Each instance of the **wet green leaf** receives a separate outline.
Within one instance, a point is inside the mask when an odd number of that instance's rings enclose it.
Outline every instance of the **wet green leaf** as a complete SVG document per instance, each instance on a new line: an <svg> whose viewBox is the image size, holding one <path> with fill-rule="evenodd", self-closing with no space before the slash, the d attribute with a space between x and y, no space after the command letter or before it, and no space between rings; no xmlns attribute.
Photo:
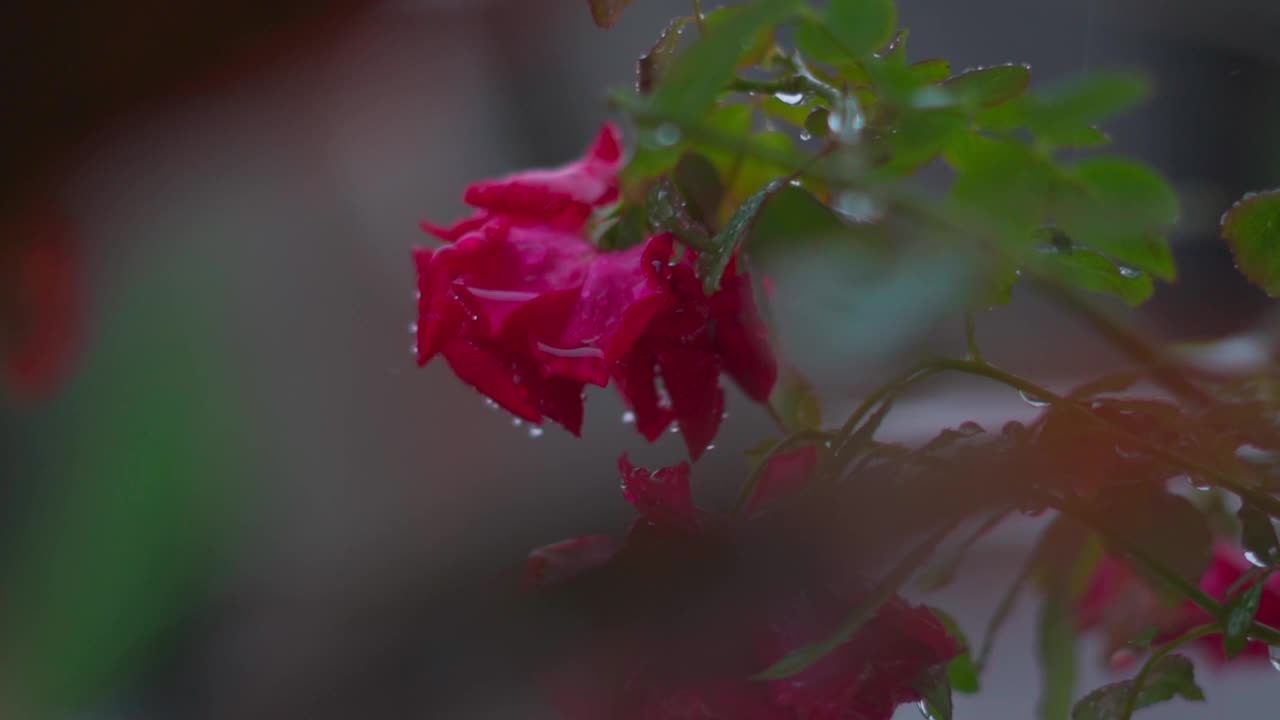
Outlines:
<svg viewBox="0 0 1280 720"><path fill-rule="evenodd" d="M1237 514L1240 522L1242 545L1246 551L1254 553L1262 562L1274 564L1280 557L1280 546L1275 529L1268 514L1249 501L1245 500Z"/></svg>
<svg viewBox="0 0 1280 720"><path fill-rule="evenodd" d="M1027 109L1027 123L1037 137L1050 141L1077 133L1081 127L1089 127L1108 117L1128 109L1142 102L1149 93L1148 83L1142 75L1128 72L1094 73L1043 93Z"/></svg>
<svg viewBox="0 0 1280 720"><path fill-rule="evenodd" d="M636 83L638 92L643 95L650 93L664 75L675 56L675 52L681 35L692 18L684 16L676 18L666 27L652 47L636 61Z"/></svg>
<svg viewBox="0 0 1280 720"><path fill-rule="evenodd" d="M1134 709L1141 709L1179 697L1193 701L1204 701L1204 694L1194 679L1194 668L1190 660L1182 655L1171 654L1162 657L1154 662L1136 699ZM1071 720L1120 720L1135 681L1131 679L1104 686L1088 694L1077 703L1071 714Z"/></svg>
<svg viewBox="0 0 1280 720"><path fill-rule="evenodd" d="M1165 234L1178 219L1179 207L1176 194L1158 174L1137 162L1121 158L1099 157L1083 161L1071 169L1070 177L1079 191L1059 196L1062 227L1073 241L1089 246L1122 264L1171 281L1175 275L1174 264Z"/></svg>
<svg viewBox="0 0 1280 720"><path fill-rule="evenodd" d="M1015 246L1024 247L1036 239L1036 231L1044 216L1056 178L1056 170L1041 156L1020 142L971 134L950 143L943 155L955 171L956 177L949 194L949 202L955 212L980 223L1003 240Z"/></svg>
<svg viewBox="0 0 1280 720"><path fill-rule="evenodd" d="M699 254L697 261L697 270L703 284L704 291L709 295L719 288L720 280L730 261L750 232L766 201L787 184L786 179L777 179L766 185L742 203L733 214L722 230L712 240L711 251Z"/></svg>
<svg viewBox="0 0 1280 720"><path fill-rule="evenodd" d="M843 50L856 60L870 55L891 39L896 23L896 8L893 0L829 0L824 16L828 28Z"/></svg>
<svg viewBox="0 0 1280 720"><path fill-rule="evenodd" d="M689 213L694 221L700 223L702 227L710 229L716 226L718 210L726 190L715 167L703 154L687 152L682 156L674 169L673 176L676 185L687 202Z"/></svg>
<svg viewBox="0 0 1280 720"><path fill-rule="evenodd" d="M1050 252L1039 258L1037 266L1040 271L1075 288L1115 296L1130 305L1138 305L1150 298L1154 290L1154 283L1148 274L1119 266L1104 256L1087 248L1078 247L1069 252Z"/></svg>
<svg viewBox="0 0 1280 720"><path fill-rule="evenodd" d="M1229 209L1222 217L1220 232L1231 248L1235 258L1237 266L1248 279L1272 297L1280 297L1280 189L1265 192L1248 194Z"/></svg>
<svg viewBox="0 0 1280 720"><path fill-rule="evenodd" d="M958 103L980 107L992 107L1009 101L1023 93L1028 86L1030 74L1028 66L1019 64L1008 64L965 71L945 81L942 86Z"/></svg>
<svg viewBox="0 0 1280 720"><path fill-rule="evenodd" d="M739 60L755 41L759 34L797 9L797 0L758 0L752 3L731 8L731 13L672 61L662 80L650 95L650 109L656 114L678 120L696 120L713 103L732 77Z"/></svg>
<svg viewBox="0 0 1280 720"><path fill-rule="evenodd" d="M953 710L952 687L945 667L934 667L925 671L914 681L913 686L920 695L925 706L921 713L930 720L951 720L953 716Z"/></svg>
<svg viewBox="0 0 1280 720"><path fill-rule="evenodd" d="M938 109L912 112L905 114L896 125L887 140L889 160L880 170L891 175L901 175L910 173L937 157L951 142L965 131L968 124L967 119L961 111L948 109Z"/></svg>
<svg viewBox="0 0 1280 720"><path fill-rule="evenodd" d="M967 694L976 693L979 688L978 671L972 656L972 648L967 637L956 621L951 615L936 607L928 608L937 616L949 633L961 648L962 652L946 664L946 676L950 689Z"/></svg>
<svg viewBox="0 0 1280 720"><path fill-rule="evenodd" d="M1230 600L1224 607L1225 617L1223 624L1223 648L1225 656L1229 659L1239 654L1247 644L1247 634L1256 616L1265 585L1266 577L1258 577L1255 582Z"/></svg>

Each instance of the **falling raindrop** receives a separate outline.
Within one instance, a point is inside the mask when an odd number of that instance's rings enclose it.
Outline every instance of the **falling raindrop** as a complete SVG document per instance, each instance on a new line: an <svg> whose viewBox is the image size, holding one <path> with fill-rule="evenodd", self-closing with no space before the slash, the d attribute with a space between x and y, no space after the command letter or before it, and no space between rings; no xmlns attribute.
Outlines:
<svg viewBox="0 0 1280 720"><path fill-rule="evenodd" d="M780 92L775 94L775 97L784 104L793 106L801 103L804 99L804 95L800 93L788 93Z"/></svg>
<svg viewBox="0 0 1280 720"><path fill-rule="evenodd" d="M660 146L669 147L674 145L680 141L681 135L680 128L674 124L670 123L663 123L656 128L654 132L654 139Z"/></svg>
<svg viewBox="0 0 1280 720"><path fill-rule="evenodd" d="M1051 403L1050 401L1046 400L1020 389L1019 394L1024 401L1029 405L1039 408L1048 407Z"/></svg>
<svg viewBox="0 0 1280 720"><path fill-rule="evenodd" d="M628 410L623 413L621 417L622 424L633 424L636 420L636 416L634 412Z"/></svg>
<svg viewBox="0 0 1280 720"><path fill-rule="evenodd" d="M542 436L545 430L542 427L534 425L528 429L528 434L531 439L536 439Z"/></svg>

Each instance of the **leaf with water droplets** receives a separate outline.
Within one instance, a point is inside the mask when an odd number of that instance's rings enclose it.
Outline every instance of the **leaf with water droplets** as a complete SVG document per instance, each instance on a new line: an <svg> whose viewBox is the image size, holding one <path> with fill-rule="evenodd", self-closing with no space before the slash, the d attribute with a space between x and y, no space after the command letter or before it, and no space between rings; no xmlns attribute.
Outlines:
<svg viewBox="0 0 1280 720"><path fill-rule="evenodd" d="M1104 254L1119 265L1146 272L1166 281L1172 281L1176 274L1172 256L1165 235L1178 219L1179 207L1177 196L1163 178L1142 164L1124 158L1098 157L1083 161L1071 168L1070 177L1074 191L1061 194L1062 229L1073 241Z"/></svg>
<svg viewBox="0 0 1280 720"><path fill-rule="evenodd" d="M1204 693L1195 681L1193 663L1183 655L1170 654L1153 661L1137 694L1133 709L1141 709L1179 697L1192 701L1204 701ZM1077 703L1071 713L1071 720L1121 720L1128 699L1133 690L1135 680L1131 679L1103 686L1088 694Z"/></svg>
<svg viewBox="0 0 1280 720"><path fill-rule="evenodd" d="M766 185L742 203L733 214L722 230L712 239L709 251L699 255L697 259L698 274L702 280L704 290L709 296L718 290L721 278L730 261L751 230L767 200L788 184L785 178L779 178Z"/></svg>
<svg viewBox="0 0 1280 720"><path fill-rule="evenodd" d="M1053 252L1040 256L1036 265L1041 272L1075 288L1114 296L1133 306L1138 305L1150 298L1154 291L1154 284L1149 274L1133 272L1116 264L1103 255L1085 247L1075 247L1070 253Z"/></svg>
<svg viewBox="0 0 1280 720"><path fill-rule="evenodd" d="M654 114L678 120L695 121L712 104L731 78L740 59L752 46L760 32L795 11L798 0L759 0L749 4L729 8L726 16L674 60L650 96L649 108Z"/></svg>
<svg viewBox="0 0 1280 720"><path fill-rule="evenodd" d="M1017 140L991 138L973 132L951 141L944 153L945 159L957 174L949 193L949 203L959 216L982 224L1001 239L1016 247L1025 247L1036 241L1036 231L1043 219L1058 172L1043 156Z"/></svg>
<svg viewBox="0 0 1280 720"><path fill-rule="evenodd" d="M1221 235L1231 248L1235 258L1237 266L1248 279L1272 297L1280 297L1280 189L1246 195L1223 215L1220 226Z"/></svg>
<svg viewBox="0 0 1280 720"><path fill-rule="evenodd" d="M949 689L968 694L976 693L979 689L978 670L972 656L972 647L966 635L952 616L939 608L930 606L929 610L937 617L961 649L961 653L949 661L945 667Z"/></svg>
<svg viewBox="0 0 1280 720"><path fill-rule="evenodd" d="M1266 584L1266 576L1255 578L1253 584L1230 600L1224 607L1223 636L1222 644L1224 655L1229 659L1239 654L1247 644L1247 634L1257 614L1262 594Z"/></svg>
<svg viewBox="0 0 1280 720"><path fill-rule="evenodd" d="M674 19L664 30L650 49L636 61L636 84L638 92L643 95L648 94L658 83L674 58L676 47L685 27L692 20L685 15Z"/></svg>
<svg viewBox="0 0 1280 720"><path fill-rule="evenodd" d="M1245 501L1238 512L1241 528L1241 542L1246 551L1254 553L1259 558L1268 563L1273 563L1280 559L1280 543L1269 515L1251 502Z"/></svg>
<svg viewBox="0 0 1280 720"><path fill-rule="evenodd" d="M913 688L921 695L920 709L923 716L929 720L951 720L953 712L952 688L945 666L935 666L922 673L913 683Z"/></svg>
<svg viewBox="0 0 1280 720"><path fill-rule="evenodd" d="M992 107L1007 102L1022 94L1027 88L1030 76L1029 67L1022 64L1007 64L964 71L946 80L942 86L956 102L966 105L981 107Z"/></svg>

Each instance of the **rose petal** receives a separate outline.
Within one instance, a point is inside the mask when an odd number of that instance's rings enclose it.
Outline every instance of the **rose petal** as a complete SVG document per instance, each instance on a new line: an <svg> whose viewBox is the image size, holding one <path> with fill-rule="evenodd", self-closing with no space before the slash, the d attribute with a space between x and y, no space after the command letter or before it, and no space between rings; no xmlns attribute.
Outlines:
<svg viewBox="0 0 1280 720"><path fill-rule="evenodd" d="M643 519L655 526L683 530L691 532L696 530L698 525L698 513L694 506L689 484L690 465L686 462L652 471L634 466L630 462L626 453L619 457L618 464L624 498L633 505Z"/></svg>

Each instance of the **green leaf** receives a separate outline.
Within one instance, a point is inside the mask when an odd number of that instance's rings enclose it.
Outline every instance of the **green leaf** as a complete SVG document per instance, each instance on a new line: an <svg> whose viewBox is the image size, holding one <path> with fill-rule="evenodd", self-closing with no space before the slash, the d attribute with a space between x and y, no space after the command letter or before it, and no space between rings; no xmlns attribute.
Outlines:
<svg viewBox="0 0 1280 720"><path fill-rule="evenodd" d="M648 226L655 232L670 232L684 245L695 250L707 250L710 246L705 229L696 223L691 216L686 202L673 182L664 177L659 179L652 185L645 203Z"/></svg>
<svg viewBox="0 0 1280 720"><path fill-rule="evenodd" d="M1223 624L1223 648L1225 656L1229 659L1239 654L1247 644L1247 633L1255 619L1266 582L1266 577L1258 577L1253 584L1230 600L1224 607L1225 617Z"/></svg>
<svg viewBox="0 0 1280 720"><path fill-rule="evenodd" d="M843 50L856 60L870 55L891 39L896 23L896 8L893 0L829 0L824 17L828 28Z"/></svg>
<svg viewBox="0 0 1280 720"><path fill-rule="evenodd" d="M1148 649L1155 639L1159 632L1159 626L1149 626L1127 643L1131 647L1142 650Z"/></svg>
<svg viewBox="0 0 1280 720"><path fill-rule="evenodd" d="M738 248L748 235L767 200L788 184L786 178L779 178L766 185L742 203L733 214L722 230L713 239L710 251L701 253L697 259L698 274L702 281L704 292L709 296L718 289L721 277Z"/></svg>
<svg viewBox="0 0 1280 720"><path fill-rule="evenodd" d="M674 168L684 151L684 145L678 142L669 146L664 146L641 142L636 148L630 159L619 173L620 194L626 204L642 204L647 193L655 178L664 175Z"/></svg>
<svg viewBox="0 0 1280 720"><path fill-rule="evenodd" d="M1194 668L1190 660L1179 654L1170 654L1160 658L1153 663L1137 696L1134 709L1141 709L1179 697L1192 701L1204 701L1204 694L1194 679ZM1098 688L1081 699L1072 710L1071 720L1120 720L1135 680L1126 680Z"/></svg>
<svg viewBox="0 0 1280 720"><path fill-rule="evenodd" d="M1220 228L1221 235L1231 247L1237 266L1246 277L1272 297L1280 297L1280 189L1246 195L1223 215Z"/></svg>
<svg viewBox="0 0 1280 720"><path fill-rule="evenodd" d="M907 68L920 83L937 83L946 79L950 73L950 64L947 60L938 58L931 58L908 65Z"/></svg>
<svg viewBox="0 0 1280 720"><path fill-rule="evenodd" d="M1280 557L1280 546L1275 529L1267 513L1248 501L1245 501L1238 512L1241 528L1241 538L1243 547L1260 561L1267 564L1274 564Z"/></svg>
<svg viewBox="0 0 1280 720"><path fill-rule="evenodd" d="M810 429L817 429L821 427L822 417L820 404L810 384L797 372L789 368L784 368L770 395L769 403L782 421L784 428L788 432Z"/></svg>
<svg viewBox="0 0 1280 720"><path fill-rule="evenodd" d="M1037 264L1040 271L1078 289L1111 295L1119 298L1130 305L1138 305L1148 299L1154 291L1154 283L1149 275L1127 268L1122 268L1104 256L1087 248L1077 247L1068 252L1054 252L1044 255Z"/></svg>
<svg viewBox="0 0 1280 720"><path fill-rule="evenodd" d="M1145 77L1137 73L1114 72L1092 74L1042 94L1027 110L1028 125L1036 136L1049 141L1079 132L1079 128L1091 126L1108 117L1137 105L1150 93Z"/></svg>
<svg viewBox="0 0 1280 720"><path fill-rule="evenodd" d="M949 633L961 648L962 652L946 664L946 676L950 689L967 694L976 693L979 688L978 671L972 656L972 648L966 636L953 617L939 608L930 606L929 608L942 623Z"/></svg>
<svg viewBox="0 0 1280 720"><path fill-rule="evenodd" d="M1076 679L1076 641L1072 598L1061 592L1050 592L1046 596L1042 605L1037 630L1037 652L1041 673L1041 693L1038 706L1038 717L1042 720L1067 720L1070 714Z"/></svg>
<svg viewBox="0 0 1280 720"><path fill-rule="evenodd" d="M737 59L736 67L740 69L750 68L761 62L774 46L773 29L769 25L759 29L752 40L744 45L744 49ZM719 27L735 15L738 9L728 4L705 13L703 19L703 30L707 33L717 32Z"/></svg>
<svg viewBox="0 0 1280 720"><path fill-rule="evenodd" d="M820 20L814 17L803 17L795 26L793 38L796 48L808 58L819 61L833 64L848 60L848 55L837 40L829 28Z"/></svg>
<svg viewBox="0 0 1280 720"><path fill-rule="evenodd" d="M634 0L588 0L593 20L597 26L607 29L616 23L618 17L624 8Z"/></svg>
<svg viewBox="0 0 1280 720"><path fill-rule="evenodd" d="M715 100L732 77L740 57L755 41L758 33L784 18L797 8L797 0L758 0L753 3L733 8L731 14L700 38L672 62L664 77L650 96L650 110L658 115L680 121L697 120Z"/></svg>
<svg viewBox="0 0 1280 720"><path fill-rule="evenodd" d="M681 158L674 169L673 176L676 185L687 202L690 216L705 228L714 228L717 220L717 213L724 195L725 189L716 168L704 155L686 152Z"/></svg>
<svg viewBox="0 0 1280 720"><path fill-rule="evenodd" d="M963 133L967 126L967 119L961 111L948 109L934 109L907 113L900 119L887 139L890 159L879 170L896 176L908 174L937 157L952 141Z"/></svg>
<svg viewBox="0 0 1280 720"><path fill-rule="evenodd" d="M1044 158L1022 143L1012 140L990 138L970 133L951 143L943 154L957 174L949 193L949 202L955 212L982 224L1006 242L1022 248L1033 242L1046 210L1056 178L1056 171Z"/></svg>
<svg viewBox="0 0 1280 720"><path fill-rule="evenodd" d="M643 203L634 203L623 206L619 213L603 231L597 241L597 246L604 250L620 250L640 244L647 238L648 230L645 208Z"/></svg>
<svg viewBox="0 0 1280 720"><path fill-rule="evenodd" d="M980 107L992 107L1007 102L1022 94L1028 86L1030 75L1028 66L1020 64L1009 64L968 70L945 81L942 86L956 101L962 104Z"/></svg>
<svg viewBox="0 0 1280 720"><path fill-rule="evenodd" d="M945 668L937 666L925 671L913 681L913 686L919 694L923 703L922 714L930 720L951 720L953 716L952 688Z"/></svg>
<svg viewBox="0 0 1280 720"><path fill-rule="evenodd" d="M1122 158L1100 157L1084 161L1072 168L1070 176L1079 191L1061 196L1062 227L1071 239L1105 254L1123 265L1147 272L1163 280L1173 280L1176 274L1172 256L1164 235L1178 219L1179 209L1176 194L1158 174L1139 163Z"/></svg>
<svg viewBox="0 0 1280 720"><path fill-rule="evenodd" d="M1086 126L1082 125L1056 135L1049 144L1057 148L1076 149L1089 149L1104 146L1111 142L1110 136L1093 126Z"/></svg>
<svg viewBox="0 0 1280 720"><path fill-rule="evenodd" d="M675 51L681 35L691 18L684 16L676 18L666 27L652 47L636 61L636 83L638 92L643 95L650 93L666 72L675 56Z"/></svg>
<svg viewBox="0 0 1280 720"><path fill-rule="evenodd" d="M796 103L784 103L776 97L772 96L764 99L761 106L765 113L772 117L782 120L795 127L804 127L808 117L813 110L814 104L811 99L806 99Z"/></svg>

